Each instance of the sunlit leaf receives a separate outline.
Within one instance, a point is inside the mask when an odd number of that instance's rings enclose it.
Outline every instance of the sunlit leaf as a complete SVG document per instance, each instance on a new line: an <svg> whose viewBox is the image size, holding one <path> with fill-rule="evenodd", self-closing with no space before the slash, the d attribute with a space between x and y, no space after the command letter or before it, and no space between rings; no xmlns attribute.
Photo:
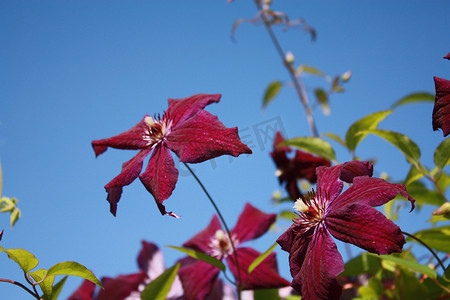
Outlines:
<svg viewBox="0 0 450 300"><path fill-rule="evenodd" d="M327 137L337 142L343 146L347 148L347 144L346 143L339 135L332 133L324 133L320 135L324 136L322 137Z"/></svg>
<svg viewBox="0 0 450 300"><path fill-rule="evenodd" d="M258 290L254 290L254 295L253 299L256 300L279 300L280 298L278 293L278 289L256 289Z"/></svg>
<svg viewBox="0 0 450 300"><path fill-rule="evenodd" d="M450 263L445 270L443 277L445 281L446 280L448 282L450 282Z"/></svg>
<svg viewBox="0 0 450 300"><path fill-rule="evenodd" d="M267 87L264 94L263 99L263 108L264 108L277 96L283 85L282 82L278 81L272 81Z"/></svg>
<svg viewBox="0 0 450 300"><path fill-rule="evenodd" d="M25 273L26 273L33 269L37 266L39 262L35 257L35 256L28 251L23 249L4 249L4 248L0 246L0 251L5 251L8 256L8 257L16 262Z"/></svg>
<svg viewBox="0 0 450 300"><path fill-rule="evenodd" d="M420 157L420 150L416 143L411 140L405 135L396 132L385 130L373 129L364 131L364 133L371 133L380 137L384 139L393 145L401 151L405 156L408 161L412 164L418 164Z"/></svg>
<svg viewBox="0 0 450 300"><path fill-rule="evenodd" d="M10 226L13 227L19 218L20 218L21 214L20 210L16 207L11 211L10 216Z"/></svg>
<svg viewBox="0 0 450 300"><path fill-rule="evenodd" d="M180 265L178 262L176 265L168 269L159 276L149 283L144 289L141 294L141 300L165 300L167 295L169 292L175 278L178 272Z"/></svg>
<svg viewBox="0 0 450 300"><path fill-rule="evenodd" d="M181 247L171 246L165 246L176 250L177 250L186 254L194 258L201 260L210 264L217 267L223 271L225 271L226 268L224 264L219 260L214 257L208 255L200 252L194 251L194 250Z"/></svg>
<svg viewBox="0 0 450 300"><path fill-rule="evenodd" d="M12 211L15 207L15 203L14 203L13 199L11 199L7 197L1 197L0 200L0 211L1 213L8 212Z"/></svg>
<svg viewBox="0 0 450 300"><path fill-rule="evenodd" d="M417 92L408 95L394 103L391 108L395 108L402 105L420 102L433 102L434 104L435 99L434 95L430 93L426 92Z"/></svg>
<svg viewBox="0 0 450 300"><path fill-rule="evenodd" d="M306 65L300 65L297 70L298 73L300 74L304 72L310 74L322 77L326 77L327 75L318 69L314 67Z"/></svg>
<svg viewBox="0 0 450 300"><path fill-rule="evenodd" d="M444 226L442 227L438 227L424 230L414 233L414 236L420 239L430 247L439 251L442 251L446 253L450 253L450 226ZM409 238L406 240L413 242L418 242L414 239Z"/></svg>
<svg viewBox="0 0 450 300"><path fill-rule="evenodd" d="M441 169L443 168L450 163L450 138L446 138L437 148L434 154L434 162L436 166L437 167Z"/></svg>
<svg viewBox="0 0 450 300"><path fill-rule="evenodd" d="M100 281L96 278L94 274L84 266L76 262L71 261L62 262L57 264L53 266L49 269L47 274L48 276L53 275L71 275L81 277L90 281L96 284L97 286L102 287Z"/></svg>
<svg viewBox="0 0 450 300"><path fill-rule="evenodd" d="M68 277L69 276L64 276L61 280L54 285L52 289L52 295L51 300L57 300L58 297Z"/></svg>
<svg viewBox="0 0 450 300"><path fill-rule="evenodd" d="M427 220L427 222L434 223L432 224L439 222L445 222L443 221L447 222L450 221L450 216L448 217L444 215L432 215L430 220Z"/></svg>
<svg viewBox="0 0 450 300"><path fill-rule="evenodd" d="M292 221L295 215L293 211L291 210L285 210L278 213L278 217L291 221ZM292 200L291 201L292 203Z"/></svg>
<svg viewBox="0 0 450 300"><path fill-rule="evenodd" d="M380 299L383 292L383 285L379 278L373 277L371 278L370 278L367 285L365 286L361 286L358 290L359 295L364 299Z"/></svg>
<svg viewBox="0 0 450 300"><path fill-rule="evenodd" d="M249 265L248 270L248 274L249 274L266 258L271 254L278 244L276 243L274 243L271 247L259 256Z"/></svg>
<svg viewBox="0 0 450 300"><path fill-rule="evenodd" d="M427 189L423 183L419 181L416 181L411 183L407 186L407 190L408 194L416 200L415 205L419 206L427 204L428 205L440 206L446 201L444 197L438 192ZM401 197L397 199L402 199Z"/></svg>
<svg viewBox="0 0 450 300"><path fill-rule="evenodd" d="M443 172L441 174L440 172L439 178L437 182L437 184L440 190L444 193L445 193L447 189L450 185L450 177L447 173Z"/></svg>
<svg viewBox="0 0 450 300"><path fill-rule="evenodd" d="M365 251L360 255L352 259L345 264L345 271L340 275L345 276L357 276L363 274L368 274L375 275L381 268L378 258L369 255Z"/></svg>
<svg viewBox="0 0 450 300"><path fill-rule="evenodd" d="M410 169L404 182L404 185L407 187L409 184L418 180L424 176L424 174L428 173L426 169L422 166L420 165L421 170L418 169L415 165L411 165Z"/></svg>
<svg viewBox="0 0 450 300"><path fill-rule="evenodd" d="M323 89L319 88L318 88L314 90L315 94L315 95L318 102L321 106L324 115L328 115L330 114L330 110L328 101L328 97L326 93Z"/></svg>
<svg viewBox="0 0 450 300"><path fill-rule="evenodd" d="M418 273L424 274L430 277L431 278L436 278L436 271L432 269L427 266L419 264L413 261L390 255L378 255L370 253L367 254L370 255L374 257L378 257L378 258L383 260L392 262L396 264L407 268L415 272L420 272Z"/></svg>
<svg viewBox="0 0 450 300"><path fill-rule="evenodd" d="M371 114L362 118L351 125L348 130L345 138L347 146L351 151L354 151L359 143L364 139L367 133L361 134L357 134L363 131L370 129L375 129L382 120L388 115L394 111L389 110L387 111L382 111Z"/></svg>
<svg viewBox="0 0 450 300"><path fill-rule="evenodd" d="M315 155L319 156L328 160L336 160L335 156L335 152L331 145L327 142L320 138L314 137L296 137L298 138L293 138L280 143L280 145L287 145L292 147L297 148Z"/></svg>
<svg viewBox="0 0 450 300"><path fill-rule="evenodd" d="M29 274L36 282L39 282L39 285L44 294L44 298L49 300L52 298L52 294L53 290L52 287L54 280L54 276L47 276L47 270L43 269L39 269Z"/></svg>

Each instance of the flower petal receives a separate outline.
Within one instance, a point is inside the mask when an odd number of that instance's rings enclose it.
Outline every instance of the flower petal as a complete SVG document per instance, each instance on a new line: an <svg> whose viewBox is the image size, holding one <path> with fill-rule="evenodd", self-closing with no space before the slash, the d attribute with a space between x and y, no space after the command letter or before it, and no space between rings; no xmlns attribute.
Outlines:
<svg viewBox="0 0 450 300"><path fill-rule="evenodd" d="M207 112L202 110L192 117L174 127L167 137L167 144L169 148L177 154L182 162L193 163L197 163L220 156L225 154L232 155L236 157L244 153L253 153L250 149L240 141L237 128L227 128L219 121L217 117Z"/></svg>
<svg viewBox="0 0 450 300"><path fill-rule="evenodd" d="M390 220L385 217L382 213L367 205L359 204L353 204L330 212L326 218L326 224L329 231L334 237L342 241L350 243L362 248L370 252L380 254L389 254L395 252L401 252L405 239L399 227Z"/></svg>
<svg viewBox="0 0 450 300"><path fill-rule="evenodd" d="M188 241L183 244L184 247L192 248L194 250L208 254L210 251L209 244L211 243L211 239L214 237L217 230L222 229L218 216L214 215L209 225L205 229L198 233Z"/></svg>
<svg viewBox="0 0 450 300"><path fill-rule="evenodd" d="M360 176L367 176L372 177L373 173L373 164L367 161L351 161L343 164L342 167L340 177L341 180L348 183L353 183L354 178Z"/></svg>
<svg viewBox="0 0 450 300"><path fill-rule="evenodd" d="M142 169L143 163L144 158L149 154L152 149L150 148L140 150L137 155L128 161L123 164L121 173L117 176L105 186L105 190L106 190L108 194L107 199L110 204L110 210L113 215L116 216L117 204L119 202L122 192L123 186L128 185L136 179L139 175Z"/></svg>
<svg viewBox="0 0 450 300"><path fill-rule="evenodd" d="M172 126L176 126L180 122L182 122L190 118L200 111L206 106L212 103L216 103L220 101L221 95L219 94L197 94L190 97L185 98L181 99L174 99L168 98L169 105L168 109L165 114L165 117L172 121Z"/></svg>
<svg viewBox="0 0 450 300"><path fill-rule="evenodd" d="M414 204L415 200L406 192L406 188L401 184L396 184L390 183L382 179L363 176L355 177L353 181L353 185L345 191L330 204L328 210L331 211L357 203L372 206L379 206L384 204L395 198L399 193L410 201L412 206L411 211L414 209Z"/></svg>
<svg viewBox="0 0 450 300"><path fill-rule="evenodd" d="M220 269L205 262L198 260L193 263L180 268L178 273L183 287L185 300L203 300L211 291L213 287L217 277L220 273Z"/></svg>
<svg viewBox="0 0 450 300"><path fill-rule="evenodd" d="M206 298L206 300L215 300L219 299L226 300L237 300L234 290L232 286L223 282L221 279L217 279L211 292Z"/></svg>
<svg viewBox="0 0 450 300"><path fill-rule="evenodd" d="M290 283L279 275L276 258L276 254L272 253L254 269L254 271L249 275L247 271L250 265L261 253L251 248L236 248L241 279L244 284L244 289L253 289L276 288L284 287L290 285ZM234 255L227 256L227 262L231 272L232 272L236 279L239 279Z"/></svg>
<svg viewBox="0 0 450 300"><path fill-rule="evenodd" d="M164 263L162 251L161 251L156 244L144 241L142 241L142 247L138 255L137 260L140 271L146 272L150 280L153 280L164 272L165 268Z"/></svg>
<svg viewBox="0 0 450 300"><path fill-rule="evenodd" d="M435 102L433 110L432 119L433 130L438 130L438 128L442 128L445 138L450 132L450 81L442 78L434 77L436 93Z"/></svg>
<svg viewBox="0 0 450 300"><path fill-rule="evenodd" d="M93 296L96 286L96 284L88 280L83 280L82 284L80 286L68 299L69 300L93 300Z"/></svg>
<svg viewBox="0 0 450 300"><path fill-rule="evenodd" d="M447 54L447 55L442 58L449 59L450 61L450 53Z"/></svg>
<svg viewBox="0 0 450 300"><path fill-rule="evenodd" d="M268 230L271 225L275 222L276 218L276 214L268 214L261 211L253 206L249 203L246 203L244 209L240 215L237 223L231 233L235 243L235 246L249 240L258 238Z"/></svg>
<svg viewBox="0 0 450 300"><path fill-rule="evenodd" d="M162 215L166 214L176 217L178 216L171 212L166 212L165 207L162 202L170 197L178 179L178 171L175 167L171 153L164 143L160 143L155 148L154 152L153 152L146 169L139 177L141 181L149 192L153 195L160 211Z"/></svg>
<svg viewBox="0 0 450 300"><path fill-rule="evenodd" d="M140 284L144 283L147 275L143 272L129 275L120 275L115 278L104 277L102 280L103 289L99 293L96 300L121 300L130 295L133 291L137 291Z"/></svg>
<svg viewBox="0 0 450 300"><path fill-rule="evenodd" d="M148 126L143 119L149 115L146 115L140 122L130 129L120 134L106 139L96 140L92 141L92 146L95 152L96 156L100 155L107 150L107 147L110 147L120 149L130 149L134 150L141 149L149 145L148 141L143 138L148 134Z"/></svg>

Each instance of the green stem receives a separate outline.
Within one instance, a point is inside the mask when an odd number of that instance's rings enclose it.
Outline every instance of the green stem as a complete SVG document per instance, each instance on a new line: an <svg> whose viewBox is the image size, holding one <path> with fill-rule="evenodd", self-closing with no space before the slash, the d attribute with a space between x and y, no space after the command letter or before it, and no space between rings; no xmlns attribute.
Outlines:
<svg viewBox="0 0 450 300"><path fill-rule="evenodd" d="M402 230L402 234L406 235L414 239L427 248L432 254L435 257L439 264L445 272L445 267L443 263L434 251L424 242L420 239L411 234L407 233L403 231Z"/></svg>
<svg viewBox="0 0 450 300"><path fill-rule="evenodd" d="M237 270L238 276L238 281L237 285L238 293L238 299L240 300L241 298L242 282L240 273L240 269L238 261L238 257L234 243L233 239L232 238L231 233L219 209L214 201L200 180L193 171L188 165L188 164L183 162L183 163L193 176L199 184L216 211L226 231L230 241L233 251Z"/></svg>
<svg viewBox="0 0 450 300"><path fill-rule="evenodd" d="M39 295L37 295L34 293L24 285L21 283L13 280L0 278L0 282L4 282L9 283L16 285L20 287L26 291L34 297L34 298L39 299L40 299Z"/></svg>

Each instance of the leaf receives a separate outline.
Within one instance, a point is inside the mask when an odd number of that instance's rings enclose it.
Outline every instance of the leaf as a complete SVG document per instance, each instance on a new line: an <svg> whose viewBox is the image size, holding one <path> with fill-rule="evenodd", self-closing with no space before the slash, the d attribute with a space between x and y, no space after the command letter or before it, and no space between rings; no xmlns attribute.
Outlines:
<svg viewBox="0 0 450 300"><path fill-rule="evenodd" d="M141 294L141 300L165 300L167 295L169 292L177 273L181 263L177 263L176 265L168 269L159 276L149 283L144 289Z"/></svg>
<svg viewBox="0 0 450 300"><path fill-rule="evenodd" d="M346 143L339 135L332 133L323 133L322 136L327 137L337 142L343 146L347 148L347 144Z"/></svg>
<svg viewBox="0 0 450 300"><path fill-rule="evenodd" d="M271 254L278 244L275 242L270 248L260 255L249 265L248 270L248 274L250 274L259 264L263 262L265 258Z"/></svg>
<svg viewBox="0 0 450 300"><path fill-rule="evenodd" d="M33 269L37 266L39 262L35 257L35 256L26 250L22 249L4 249L4 248L0 246L0 251L3 251L7 253L8 257L9 258L15 261L25 273L26 273Z"/></svg>
<svg viewBox="0 0 450 300"><path fill-rule="evenodd" d="M217 267L223 271L227 270L226 269L225 265L219 260L214 257L210 256L206 254L189 249L181 247L171 246L165 246L176 250L177 250L186 254L194 258L201 260L210 264Z"/></svg>
<svg viewBox="0 0 450 300"><path fill-rule="evenodd" d="M330 110L328 101L328 97L326 93L323 89L319 88L318 88L314 91L317 100L321 106L322 110L324 115L328 116L330 114Z"/></svg>
<svg viewBox="0 0 450 300"><path fill-rule="evenodd" d="M414 236L421 240L425 243L430 247L442 252L449 253L450 251L450 226L441 226L443 227L438 227L430 229L423 230L415 233ZM418 242L414 239L408 238L407 241Z"/></svg>
<svg viewBox="0 0 450 300"><path fill-rule="evenodd" d="M267 87L264 94L263 99L263 108L265 108L278 94L282 87L282 82L278 81L272 81Z"/></svg>
<svg viewBox="0 0 450 300"><path fill-rule="evenodd" d="M69 276L64 276L61 280L54 285L52 289L52 295L51 300L57 300L58 297L68 277Z"/></svg>
<svg viewBox="0 0 450 300"><path fill-rule="evenodd" d="M445 270L443 275L443 279L448 282L450 282L450 263Z"/></svg>
<svg viewBox="0 0 450 300"><path fill-rule="evenodd" d="M419 206L427 204L430 205L440 206L446 201L440 193L436 191L432 191L427 189L423 183L419 181L416 181L411 183L407 186L407 190L408 194L416 200L416 205ZM400 197L397 199L405 199Z"/></svg>
<svg viewBox="0 0 450 300"><path fill-rule="evenodd" d="M418 164L420 157L420 150L416 143L411 140L405 135L396 132L385 130L374 129L370 129L363 132L374 134L384 139L389 142L400 150L405 156L408 161L412 164Z"/></svg>
<svg viewBox="0 0 450 300"><path fill-rule="evenodd" d="M379 271L381 267L379 261L376 257L368 255L368 252L363 252L361 255L352 259L345 264L345 271L340 275L345 276L357 276L363 274L368 274L375 275Z"/></svg>
<svg viewBox="0 0 450 300"><path fill-rule="evenodd" d="M367 285L365 286L361 286L358 290L358 292L363 299L380 299L383 292L383 285L379 278L373 277L371 278L370 278Z"/></svg>
<svg viewBox="0 0 450 300"><path fill-rule="evenodd" d="M396 108L402 105L420 102L434 102L435 98L433 94L426 92L417 92L408 95L397 101L390 107L395 108Z"/></svg>
<svg viewBox="0 0 450 300"><path fill-rule="evenodd" d="M98 286L102 288L100 281L96 278L94 274L84 266L76 262L71 261L62 262L54 265L48 271L47 276L54 275L71 275L80 277L88 280L94 283Z"/></svg>
<svg viewBox="0 0 450 300"><path fill-rule="evenodd" d="M424 274L433 279L435 279L437 275L436 276L436 271L432 269L427 266L419 264L413 261L390 255L378 255L370 253L368 253L370 256L377 257L382 260L388 261L407 268L415 272L420 272L418 273Z"/></svg>
<svg viewBox="0 0 450 300"><path fill-rule="evenodd" d="M50 300L52 296L52 291L53 291L52 287L54 280L54 276L47 276L47 270L43 269L39 269L29 274L36 282L39 282L39 286L40 286L44 294L44 298Z"/></svg>
<svg viewBox="0 0 450 300"><path fill-rule="evenodd" d="M418 166L422 168L422 171L420 171L415 165L411 165L410 169L404 182L404 186L405 184L406 188L409 184L418 180L424 176L424 174L428 173L426 169L422 166Z"/></svg>
<svg viewBox="0 0 450 300"><path fill-rule="evenodd" d="M21 214L20 210L16 207L11 211L10 216L10 226L13 227L18 220L20 218Z"/></svg>
<svg viewBox="0 0 450 300"><path fill-rule="evenodd" d="M293 211L289 210L285 210L278 213L278 215L281 219L282 218L286 219L290 221L292 221L295 215ZM292 200L291 201L292 203Z"/></svg>
<svg viewBox="0 0 450 300"><path fill-rule="evenodd" d="M297 70L298 73L300 74L304 72L314 75L322 77L326 77L327 75L321 71L314 67L306 65L300 65Z"/></svg>
<svg viewBox="0 0 450 300"><path fill-rule="evenodd" d="M319 156L328 160L336 160L335 156L335 152L331 145L327 142L320 138L314 137L296 137L298 138L293 138L280 143L280 145L288 145Z"/></svg>
<svg viewBox="0 0 450 300"><path fill-rule="evenodd" d="M387 111L382 111L371 114L362 118L351 125L348 130L345 137L347 146L350 150L350 151L354 151L359 143L364 139L367 134L360 134L358 135L356 134L365 130L377 128L378 124L388 115L394 111L389 110Z"/></svg>
<svg viewBox="0 0 450 300"><path fill-rule="evenodd" d="M253 299L256 300L278 300L280 299L278 291L278 289L258 289L253 291L254 297Z"/></svg>
<svg viewBox="0 0 450 300"><path fill-rule="evenodd" d="M437 168L443 169L446 165L450 164L450 138L446 138L436 149L434 155L434 162Z"/></svg>

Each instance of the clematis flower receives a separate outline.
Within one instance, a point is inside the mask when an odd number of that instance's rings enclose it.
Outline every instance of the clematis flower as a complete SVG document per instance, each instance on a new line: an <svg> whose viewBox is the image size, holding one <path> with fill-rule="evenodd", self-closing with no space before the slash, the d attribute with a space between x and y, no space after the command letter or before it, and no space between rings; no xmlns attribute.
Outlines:
<svg viewBox="0 0 450 300"><path fill-rule="evenodd" d="M170 150L176 153L182 163L199 163L225 154L236 156L245 153L249 154L253 152L240 141L237 128L227 128L219 121L217 117L202 109L207 105L219 101L221 95L198 94L184 99L169 99L169 105L168 109L161 118L147 115L136 125L127 131L110 138L92 141L92 145L97 157L109 148L140 150L135 157L123 164L122 172L105 186L108 195L107 199L110 204L110 212L116 216L117 204L121 197L123 186L127 185L134 181L138 176L146 188L153 196L161 213L177 217L173 212L166 212L163 201L169 198L178 179L178 171L175 167ZM144 158L149 155L153 151L145 171L141 173Z"/></svg>
<svg viewBox="0 0 450 300"><path fill-rule="evenodd" d="M255 239L264 234L275 221L276 214L267 214L247 203L237 222L236 226L231 231L231 235L236 249L239 267L241 281L245 289L276 288L289 286L289 282L278 275L275 253L271 253L250 275L247 272L249 265L261 254L252 248L244 247L236 247L249 240ZM199 252L205 253L220 260L226 260L230 270L238 281L239 277L232 246L228 236L222 228L217 216L213 216L209 226L182 245L185 247L191 248ZM186 300L202 300L206 298L210 292L220 272L220 269L205 262L188 257L183 260L179 271L179 275L185 292L184 296Z"/></svg>
<svg viewBox="0 0 450 300"><path fill-rule="evenodd" d="M147 285L165 271L164 263L162 251L154 244L142 240L142 247L139 253L137 260L140 271L129 275L120 275L114 278L106 277L101 278L103 288L95 295L96 285L90 281L84 280L80 287L69 297L69 300L140 300L140 294ZM174 281L170 290L166 298L168 300L179 300L183 299L183 291L178 276L177 276Z"/></svg>
<svg viewBox="0 0 450 300"><path fill-rule="evenodd" d="M414 199L408 195L404 186L400 184L393 184L378 178L372 178L373 166L370 162L353 161L331 167L320 167L316 168L317 180L317 192L313 191L295 203L295 207L298 211L291 227L276 240L285 251L289 252L289 261L291 274L293 278L291 285L302 295L302 299L339 299L342 289L335 277L344 270L344 262L331 236L344 242L351 243L367 251L379 254L388 254L401 251L405 240L400 228L373 207L385 204L400 194L409 200L414 208ZM343 192L343 182L352 183L350 187Z"/></svg>
<svg viewBox="0 0 450 300"><path fill-rule="evenodd" d="M292 200L295 200L302 196L302 194L299 189L297 183L298 179L306 179L311 183L315 183L317 179L315 172L315 168L319 166L330 166L331 162L322 158L314 156L308 153L297 150L296 149L294 158L288 158L287 153L292 151L291 147L278 145L285 140L279 130L276 134L273 145L274 151L270 153L277 167L277 174L280 184L285 183L285 188Z"/></svg>
<svg viewBox="0 0 450 300"><path fill-rule="evenodd" d="M444 137L446 137L450 132L450 81L442 78L434 77L436 93L434 107L432 117L432 123L434 132L439 128L443 129Z"/></svg>

